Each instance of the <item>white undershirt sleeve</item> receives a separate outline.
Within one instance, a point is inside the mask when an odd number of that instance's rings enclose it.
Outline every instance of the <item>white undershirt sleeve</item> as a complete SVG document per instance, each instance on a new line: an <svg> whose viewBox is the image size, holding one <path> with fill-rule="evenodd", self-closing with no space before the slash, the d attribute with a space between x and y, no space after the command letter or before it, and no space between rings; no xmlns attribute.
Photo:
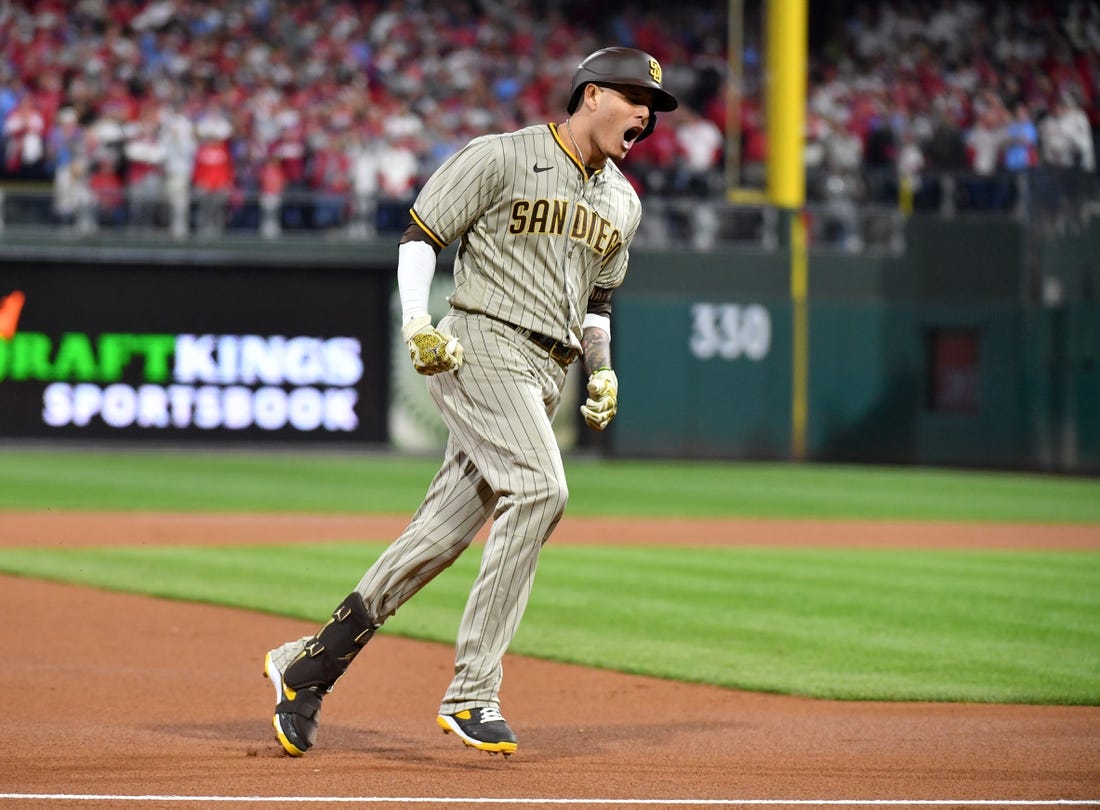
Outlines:
<svg viewBox="0 0 1100 810"><path fill-rule="evenodd" d="M400 244L398 251L398 267L397 272L403 324L419 316L428 314L428 303L431 284L436 268L437 255L432 246L425 242L415 240Z"/></svg>

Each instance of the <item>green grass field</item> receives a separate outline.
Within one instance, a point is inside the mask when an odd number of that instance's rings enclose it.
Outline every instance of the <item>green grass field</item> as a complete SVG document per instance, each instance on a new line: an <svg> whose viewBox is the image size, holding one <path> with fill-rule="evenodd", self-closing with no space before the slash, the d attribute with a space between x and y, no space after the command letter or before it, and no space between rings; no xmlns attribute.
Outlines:
<svg viewBox="0 0 1100 810"><path fill-rule="evenodd" d="M514 652L612 669L748 689L846 699L977 701L1100 704L1100 552L923 551L744 548L692 548L687 538L669 538L668 548L546 546L526 618L512 648ZM842 518L1066 523L1100 526L1100 481L1042 476L810 465L569 461L571 515ZM436 467L436 460L366 455L128 452L0 451L0 509L412 513ZM172 598L223 604L314 620L324 618L391 538L364 538L370 542L211 548L0 549L0 571ZM475 548L412 600L386 625L385 632L450 643L478 560Z"/></svg>
<svg viewBox="0 0 1100 810"><path fill-rule="evenodd" d="M713 462L603 461L569 460L570 514L619 516L824 518L981 521L1100 524L1100 484L1099 480L1002 473L976 473L935 469ZM358 454L205 452L103 452L0 449L0 509L55 509L370 513L407 514L417 507L439 459Z"/></svg>

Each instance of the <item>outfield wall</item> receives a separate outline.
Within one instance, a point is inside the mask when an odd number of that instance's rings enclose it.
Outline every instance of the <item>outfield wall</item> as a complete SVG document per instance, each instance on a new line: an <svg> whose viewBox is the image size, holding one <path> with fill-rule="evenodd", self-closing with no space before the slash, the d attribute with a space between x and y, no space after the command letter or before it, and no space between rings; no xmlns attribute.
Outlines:
<svg viewBox="0 0 1100 810"><path fill-rule="evenodd" d="M396 326L393 322L394 247L264 245L236 249L4 247L0 260L0 298L17 289L27 296L16 337L0 340L0 438L287 440L328 443L387 444L395 439L387 415L395 390ZM907 249L900 255L860 256L810 251L804 458L815 460L1100 471L1100 224L1039 244L1015 221L915 219L906 228ZM789 254L782 249L710 253L635 252L627 284L616 294L613 349L621 385L620 414L608 434L573 431L579 442L618 456L785 459L796 455ZM441 443L441 433L424 428L429 445Z"/></svg>
<svg viewBox="0 0 1100 810"><path fill-rule="evenodd" d="M810 252L809 265L807 409L805 457L818 460L1033 468L1084 471L1100 471L1100 304L1100 226L1044 246L1029 244L1026 228L1008 220L911 221L904 255L869 257ZM699 255L651 254L634 256L629 282L616 298L615 363L623 383L622 412L611 441L614 453L786 459L793 455L793 351L789 253L782 250Z"/></svg>

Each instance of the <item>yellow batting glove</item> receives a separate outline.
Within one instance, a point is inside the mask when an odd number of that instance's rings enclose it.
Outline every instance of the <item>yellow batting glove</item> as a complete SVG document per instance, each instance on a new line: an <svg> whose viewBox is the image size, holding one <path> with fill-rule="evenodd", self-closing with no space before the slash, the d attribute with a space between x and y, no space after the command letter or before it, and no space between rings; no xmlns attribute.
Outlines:
<svg viewBox="0 0 1100 810"><path fill-rule="evenodd" d="M588 400L579 408L589 428L603 431L617 413L618 380L615 372L609 368L601 368L590 375L587 384Z"/></svg>
<svg viewBox="0 0 1100 810"><path fill-rule="evenodd" d="M402 335L408 347L413 365L416 371L423 375L431 375L456 369L461 366L463 350L461 345L456 337L440 332L432 326L430 316L426 314L413 319L402 327Z"/></svg>

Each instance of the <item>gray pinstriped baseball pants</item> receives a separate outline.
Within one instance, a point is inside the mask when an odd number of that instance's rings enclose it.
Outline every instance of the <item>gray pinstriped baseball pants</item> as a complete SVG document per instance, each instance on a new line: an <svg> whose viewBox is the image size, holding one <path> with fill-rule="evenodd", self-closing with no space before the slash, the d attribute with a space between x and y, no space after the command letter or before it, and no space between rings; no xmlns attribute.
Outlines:
<svg viewBox="0 0 1100 810"><path fill-rule="evenodd" d="M456 642L454 676L443 698L440 713L447 714L483 706L497 706L502 676L501 660L518 627L531 592L539 553L563 514L568 496L564 466L550 421L559 406L566 373L544 350L503 324L480 315L451 311L437 327L458 337L464 349L464 364L458 371L428 377L427 386L450 431L443 463L406 530L366 572L355 590L362 595L369 615L380 624L466 550L487 520L494 520L462 618Z"/></svg>

